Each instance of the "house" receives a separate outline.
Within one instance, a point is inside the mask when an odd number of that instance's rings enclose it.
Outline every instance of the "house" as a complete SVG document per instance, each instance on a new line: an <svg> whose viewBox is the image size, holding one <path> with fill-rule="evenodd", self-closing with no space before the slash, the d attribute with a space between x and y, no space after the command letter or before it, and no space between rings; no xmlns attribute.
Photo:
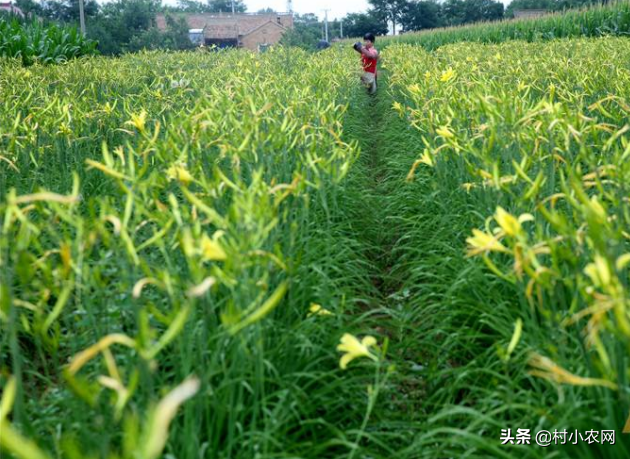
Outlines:
<svg viewBox="0 0 630 459"><path fill-rule="evenodd" d="M25 17L25 16L22 10L11 2L0 2L0 11L7 12L7 13L17 15L21 17Z"/></svg>
<svg viewBox="0 0 630 459"><path fill-rule="evenodd" d="M540 17L549 13L546 9L521 9L519 10L513 10L514 18L526 19L529 18L536 18Z"/></svg>
<svg viewBox="0 0 630 459"><path fill-rule="evenodd" d="M206 46L233 47L245 48L256 51L265 49L271 45L277 44L285 33L294 26L293 13L266 13L254 14L240 13L236 14L220 13L201 13L197 14L173 13L172 15L177 19L183 17L188 25L190 38L194 42L202 41ZM156 18L157 28L163 31L167 28L165 14L159 14ZM201 31L203 38L199 37Z"/></svg>

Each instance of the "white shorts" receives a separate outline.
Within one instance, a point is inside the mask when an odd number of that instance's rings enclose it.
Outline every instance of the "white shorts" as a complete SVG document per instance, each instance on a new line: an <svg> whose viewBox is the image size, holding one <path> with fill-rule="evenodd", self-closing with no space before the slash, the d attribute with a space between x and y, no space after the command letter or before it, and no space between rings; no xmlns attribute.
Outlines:
<svg viewBox="0 0 630 459"><path fill-rule="evenodd" d="M376 74L369 72L364 72L361 78L361 82L367 87L370 94L374 94L376 92L377 86Z"/></svg>

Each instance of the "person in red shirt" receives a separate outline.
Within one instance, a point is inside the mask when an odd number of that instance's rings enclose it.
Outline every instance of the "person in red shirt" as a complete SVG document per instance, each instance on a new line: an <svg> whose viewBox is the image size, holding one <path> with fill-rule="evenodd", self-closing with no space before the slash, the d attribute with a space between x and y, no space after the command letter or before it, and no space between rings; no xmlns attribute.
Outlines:
<svg viewBox="0 0 630 459"><path fill-rule="evenodd" d="M364 37L364 45L359 42L354 44L354 49L361 54L363 69L363 74L361 78L362 83L367 86L369 94L375 94L377 87L377 65L379 58L378 52L374 46L375 38L374 34L368 32Z"/></svg>

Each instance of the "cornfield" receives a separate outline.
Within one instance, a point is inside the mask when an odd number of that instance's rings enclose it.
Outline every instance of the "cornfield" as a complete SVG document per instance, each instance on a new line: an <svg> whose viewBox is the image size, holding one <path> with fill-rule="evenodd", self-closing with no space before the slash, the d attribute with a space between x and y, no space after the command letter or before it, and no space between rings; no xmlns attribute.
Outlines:
<svg viewBox="0 0 630 459"><path fill-rule="evenodd" d="M463 26L429 30L416 33L410 33L400 36L383 38L385 43L407 43L421 46L428 50L434 50L444 45L462 42L493 43L501 43L508 40L522 40L530 42L567 38L615 36L628 36L630 32L630 3L623 1L615 1L603 6L593 6L586 8L551 14L536 18L509 19L502 21L481 23Z"/></svg>
<svg viewBox="0 0 630 459"><path fill-rule="evenodd" d="M84 38L74 27L61 27L54 24L43 25L38 22L22 23L17 20L0 19L0 57L6 57L19 59L25 67L35 63L46 64L59 64L73 58L96 53L96 42Z"/></svg>
<svg viewBox="0 0 630 459"><path fill-rule="evenodd" d="M630 43L619 37L546 39L542 40L449 44L433 48L391 40L383 51L378 95L371 97L358 85L359 66L352 50L340 45L313 56L298 49L275 48L262 55L241 51L130 54L119 58L85 57L57 66L23 66L15 59L0 63L0 414L0 448L12 458L446 458L628 457L630 445L621 432L628 416L630 213L627 190L629 133ZM566 431L616 431L615 445L603 441L537 446L533 433ZM505 430L531 429L531 442L501 442Z"/></svg>

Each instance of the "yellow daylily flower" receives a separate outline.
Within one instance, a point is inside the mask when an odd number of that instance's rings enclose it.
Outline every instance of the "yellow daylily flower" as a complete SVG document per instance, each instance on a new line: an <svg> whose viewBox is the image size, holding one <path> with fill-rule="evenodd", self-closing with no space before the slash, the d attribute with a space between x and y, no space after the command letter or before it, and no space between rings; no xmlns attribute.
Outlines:
<svg viewBox="0 0 630 459"><path fill-rule="evenodd" d="M401 116L403 116L405 111L405 109L403 105L396 101L397 102L394 102L392 107L394 111L395 111Z"/></svg>
<svg viewBox="0 0 630 459"><path fill-rule="evenodd" d="M340 369L346 369L348 364L353 360L360 357L368 357L375 361L379 361L377 357L369 351L369 347L375 346L377 342L374 337L367 335L360 341L354 336L346 332L341 339L341 343L337 346L337 350L345 353L340 360Z"/></svg>
<svg viewBox="0 0 630 459"><path fill-rule="evenodd" d="M409 85L407 88L412 94L416 94L420 93L421 89L419 85L417 84L411 84L413 85Z"/></svg>
<svg viewBox="0 0 630 459"><path fill-rule="evenodd" d="M128 125L132 125L140 132L144 132L147 119L147 113L144 109L138 114L132 114L131 120L124 123Z"/></svg>
<svg viewBox="0 0 630 459"><path fill-rule="evenodd" d="M506 235L514 237L522 231L522 228L517 218L512 215L499 206L496 210L495 216L494 217L496 221L503 230Z"/></svg>
<svg viewBox="0 0 630 459"><path fill-rule="evenodd" d="M447 82L454 78L455 74L454 70L451 68L450 68L441 74L440 81L443 82Z"/></svg>
<svg viewBox="0 0 630 459"><path fill-rule="evenodd" d="M609 266L605 258L598 254L595 257L594 262L587 265L584 269L584 273L589 276L591 280L596 286L601 287L607 287L611 284L612 278L612 274Z"/></svg>
<svg viewBox="0 0 630 459"><path fill-rule="evenodd" d="M432 156L427 149L425 149L421 157L418 161L429 166L433 167L435 164Z"/></svg>
<svg viewBox="0 0 630 459"><path fill-rule="evenodd" d="M170 180L177 180L185 185L189 185L194 179L192 175L188 171L185 167L174 165L167 169L166 173Z"/></svg>
<svg viewBox="0 0 630 459"><path fill-rule="evenodd" d="M201 245L201 251L203 259L206 260L221 261L226 260L227 256L225 252L221 246L217 241L216 233L212 239L205 234L204 234L202 238Z"/></svg>
<svg viewBox="0 0 630 459"><path fill-rule="evenodd" d="M436 133L441 136L445 138L450 138L454 137L454 133L450 130L448 126L443 126L441 127L436 129Z"/></svg>
<svg viewBox="0 0 630 459"><path fill-rule="evenodd" d="M491 235L477 229L473 229L473 236L465 239L469 246L468 251L468 256L473 256L487 251L508 252L507 248L500 243L498 239Z"/></svg>
<svg viewBox="0 0 630 459"><path fill-rule="evenodd" d="M309 312L307 316L309 317L315 315L323 315L321 316L330 315L334 315L332 312L324 308L320 305L315 303L312 303L309 308Z"/></svg>

